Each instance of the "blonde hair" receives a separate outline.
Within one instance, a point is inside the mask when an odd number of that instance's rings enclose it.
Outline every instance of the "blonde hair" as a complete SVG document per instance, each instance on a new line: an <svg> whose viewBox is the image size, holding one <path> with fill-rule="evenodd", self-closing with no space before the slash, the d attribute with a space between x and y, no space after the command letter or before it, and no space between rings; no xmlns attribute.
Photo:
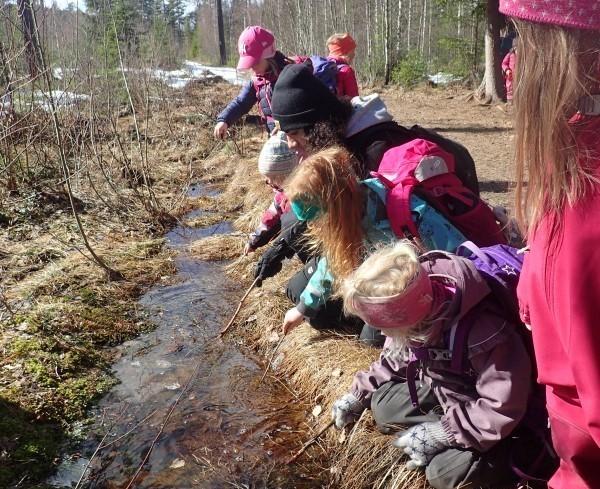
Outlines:
<svg viewBox="0 0 600 489"><path fill-rule="evenodd" d="M590 155L577 146L575 129L568 121L576 114L580 100L597 84L600 71L600 43L598 33L563 28L558 26L516 22L519 38L514 101L515 105L516 151L516 215L521 228L526 232L534 229L543 217L549 214L558 217L566 205L572 205L584 198L593 183L598 183L588 164Z"/></svg>
<svg viewBox="0 0 600 489"><path fill-rule="evenodd" d="M386 297L402 293L418 274L420 270L420 265L416 249L410 242L403 240L389 246L381 247L372 253L352 274L343 281L340 294L344 300L344 310L351 315L358 315L354 305L360 296L375 297Z"/></svg>
<svg viewBox="0 0 600 489"><path fill-rule="evenodd" d="M349 275L358 265L362 256L364 231L362 227L363 207L363 194L360 187L360 183L353 168L354 159L346 150L339 147L333 147L319 152L309 157L298 166L286 186L286 194L291 201L301 201L318 207L321 211L318 217L309 223L308 237L312 249L323 254L327 259L329 267L337 281Z"/></svg>
<svg viewBox="0 0 600 489"><path fill-rule="evenodd" d="M402 240L394 244L379 248L374 252L348 277L343 282L340 289L340 294L344 302L344 312L348 315L358 315L358 311L353 304L359 302L361 296L374 297L385 297L400 294L413 282L421 270L417 249L407 240ZM394 350L398 352L406 347L407 343L425 343L429 337L432 323L424 322L422 324L409 328L382 329L383 334L394 339Z"/></svg>

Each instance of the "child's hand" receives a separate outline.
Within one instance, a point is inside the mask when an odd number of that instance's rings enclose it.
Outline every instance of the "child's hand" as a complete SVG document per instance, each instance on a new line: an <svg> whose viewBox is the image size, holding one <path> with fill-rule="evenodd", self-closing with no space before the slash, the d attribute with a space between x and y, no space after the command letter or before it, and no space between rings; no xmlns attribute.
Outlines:
<svg viewBox="0 0 600 489"><path fill-rule="evenodd" d="M303 314L298 311L299 310L295 307L288 310L285 315L283 325L283 334L286 335L295 328L303 322L304 318Z"/></svg>
<svg viewBox="0 0 600 489"><path fill-rule="evenodd" d="M245 247L244 245L243 256L246 256L256 250L249 244L251 243L246 243Z"/></svg>
<svg viewBox="0 0 600 489"><path fill-rule="evenodd" d="M227 123L222 121L217 123L214 129L214 135L215 139L224 139L227 133L228 127L229 127Z"/></svg>
<svg viewBox="0 0 600 489"><path fill-rule="evenodd" d="M411 459L406 465L408 469L413 470L420 467L426 466L436 454L451 446L451 442L442 425L439 421L437 422L425 422L414 426L405 431L398 434L398 438L393 442L393 446L402 449Z"/></svg>
<svg viewBox="0 0 600 489"><path fill-rule="evenodd" d="M364 405L350 392L334 402L332 409L332 419L335 423L336 429L342 429L347 425L356 421L365 409Z"/></svg>

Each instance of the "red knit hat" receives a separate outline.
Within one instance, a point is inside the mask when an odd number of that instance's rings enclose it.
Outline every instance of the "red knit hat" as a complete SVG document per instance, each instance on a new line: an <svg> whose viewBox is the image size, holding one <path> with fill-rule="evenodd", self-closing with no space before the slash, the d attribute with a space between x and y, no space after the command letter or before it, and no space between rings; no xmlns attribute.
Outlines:
<svg viewBox="0 0 600 489"><path fill-rule="evenodd" d="M528 21L582 29L600 30L600 1L596 0L500 0L500 12L506 15Z"/></svg>
<svg viewBox="0 0 600 489"><path fill-rule="evenodd" d="M332 36L335 38L330 42L328 44L328 48L331 55L336 56L344 56L348 54L356 49L356 43L349 33L345 33L341 35Z"/></svg>

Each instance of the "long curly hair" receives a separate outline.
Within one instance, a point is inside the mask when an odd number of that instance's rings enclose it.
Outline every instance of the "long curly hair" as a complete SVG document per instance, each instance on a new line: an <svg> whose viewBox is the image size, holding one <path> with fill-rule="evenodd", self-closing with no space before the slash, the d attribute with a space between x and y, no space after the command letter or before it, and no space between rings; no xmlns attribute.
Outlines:
<svg viewBox="0 0 600 489"><path fill-rule="evenodd" d="M330 114L327 119L316 123L305 131L313 153L323 149L335 146L344 146L346 127L352 115L353 111L352 106L348 97L339 97L340 104L339 111Z"/></svg>
<svg viewBox="0 0 600 489"><path fill-rule="evenodd" d="M286 185L286 194L292 202L297 201L318 207L321 211L314 220L309 222L309 242L313 250L325 256L336 283L350 274L359 264L364 251L362 220L364 211L363 194L359 180L354 170L354 161L350 153L341 147L333 147L321 151L309 157L299 165Z"/></svg>

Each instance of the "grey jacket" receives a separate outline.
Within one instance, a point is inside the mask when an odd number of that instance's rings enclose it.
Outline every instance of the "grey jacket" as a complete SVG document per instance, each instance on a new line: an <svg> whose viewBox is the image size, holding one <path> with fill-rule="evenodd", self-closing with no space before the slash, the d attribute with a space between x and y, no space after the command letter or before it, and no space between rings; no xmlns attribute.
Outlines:
<svg viewBox="0 0 600 489"><path fill-rule="evenodd" d="M492 310L488 296L490 289L469 260L454 256L446 256L434 253L428 255L428 261L424 264L430 274L441 274L451 277L450 284L462 293L454 295L454 301L449 307L449 317L440 325L427 346L435 348L448 349L447 339L449 329L456 319L462 318L470 311L476 312L476 319L469 332L467 342L468 369L459 374L451 370L449 360L428 360L422 362L423 381L430 384L443 410L441 421L446 433L455 446L474 449L483 452L488 450L514 430L525 414L532 385L531 359L517 330L518 326L510 323ZM353 382L351 392L369 408L371 395L383 384L389 381L405 383L408 352L394 352L390 349L391 341L388 337L378 361L374 362L369 370L357 373Z"/></svg>

